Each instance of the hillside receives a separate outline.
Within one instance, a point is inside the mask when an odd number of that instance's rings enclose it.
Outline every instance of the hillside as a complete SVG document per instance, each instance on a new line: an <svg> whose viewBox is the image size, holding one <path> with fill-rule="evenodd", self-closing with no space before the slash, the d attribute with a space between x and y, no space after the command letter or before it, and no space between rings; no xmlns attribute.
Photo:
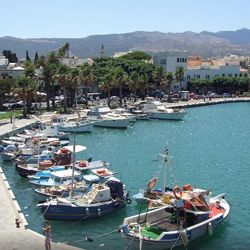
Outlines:
<svg viewBox="0 0 250 250"><path fill-rule="evenodd" d="M105 50L105 55L109 56L114 54L116 52L134 50L155 51L178 48L179 49L187 49L190 56L191 55L200 55L205 57L212 56L220 56L228 54L249 55L250 53L250 29L243 29L235 31L222 31L214 33L205 31L198 33L193 32L173 33L151 32L138 31L130 33L120 34L95 35L82 38L43 38L23 39L12 37L0 37L0 49L1 53L4 49L8 49L17 54L19 58L24 58L27 49L31 58L33 58L37 50L39 55L46 54L48 51L55 50L63 46L66 42L70 42L70 50L74 56L75 55L85 58L99 55L100 48L103 43Z"/></svg>

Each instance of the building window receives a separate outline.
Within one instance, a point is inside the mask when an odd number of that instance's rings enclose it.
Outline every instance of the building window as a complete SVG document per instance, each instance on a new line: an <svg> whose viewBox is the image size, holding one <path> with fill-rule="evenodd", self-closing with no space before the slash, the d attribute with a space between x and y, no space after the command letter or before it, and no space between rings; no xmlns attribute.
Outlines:
<svg viewBox="0 0 250 250"><path fill-rule="evenodd" d="M185 64L187 62L187 58L185 58Z"/></svg>
<svg viewBox="0 0 250 250"><path fill-rule="evenodd" d="M196 78L200 79L200 75L196 75Z"/></svg>
<svg viewBox="0 0 250 250"><path fill-rule="evenodd" d="M166 59L160 59L160 64L162 65L166 65Z"/></svg>
<svg viewBox="0 0 250 250"><path fill-rule="evenodd" d="M235 77L238 77L238 74L235 74Z"/></svg>
<svg viewBox="0 0 250 250"><path fill-rule="evenodd" d="M208 75L206 75L206 79L209 79L211 77Z"/></svg>
<svg viewBox="0 0 250 250"><path fill-rule="evenodd" d="M190 75L187 75L187 79L190 79Z"/></svg>
<svg viewBox="0 0 250 250"><path fill-rule="evenodd" d="M180 62L180 58L177 58L177 62Z"/></svg>
<svg viewBox="0 0 250 250"><path fill-rule="evenodd" d="M232 77L232 74L228 74L228 77Z"/></svg>

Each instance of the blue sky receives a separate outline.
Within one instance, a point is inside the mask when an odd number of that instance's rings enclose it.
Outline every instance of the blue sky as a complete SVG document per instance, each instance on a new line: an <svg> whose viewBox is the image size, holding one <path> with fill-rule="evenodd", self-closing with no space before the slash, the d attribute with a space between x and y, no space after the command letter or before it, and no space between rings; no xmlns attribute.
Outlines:
<svg viewBox="0 0 250 250"><path fill-rule="evenodd" d="M212 0L208 1L204 0L131 0L13 0L9 1L3 0L1 4L0 21L1 23L0 36L13 36L23 38L45 37L48 38L78 38L90 35L133 32L138 30L145 31L177 32L192 31L196 32L205 31L214 31L235 30L243 28L250 28L249 20L250 0Z"/></svg>

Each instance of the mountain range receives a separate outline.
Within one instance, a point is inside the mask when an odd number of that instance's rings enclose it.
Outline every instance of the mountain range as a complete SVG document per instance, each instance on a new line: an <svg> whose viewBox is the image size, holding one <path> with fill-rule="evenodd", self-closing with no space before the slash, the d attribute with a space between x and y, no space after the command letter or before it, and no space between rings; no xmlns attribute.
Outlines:
<svg viewBox="0 0 250 250"><path fill-rule="evenodd" d="M104 52L106 56L112 56L115 52L119 52L141 50L148 52L152 52L173 49L188 49L188 55L197 55L205 57L222 56L229 54L246 55L250 55L250 29L243 28L235 31L229 31L211 32L205 31L198 33L189 31L181 33L166 33L155 31L153 32L137 31L129 33L119 34L94 35L83 38L34 38L24 39L7 36L3 37L0 37L0 51L9 50L16 53L19 59L24 58L27 50L29 53L30 58L34 58L35 53L38 52L38 55L46 55L49 51L56 50L61 47L67 42L70 44L70 54L83 58L98 56L102 45L104 46Z"/></svg>

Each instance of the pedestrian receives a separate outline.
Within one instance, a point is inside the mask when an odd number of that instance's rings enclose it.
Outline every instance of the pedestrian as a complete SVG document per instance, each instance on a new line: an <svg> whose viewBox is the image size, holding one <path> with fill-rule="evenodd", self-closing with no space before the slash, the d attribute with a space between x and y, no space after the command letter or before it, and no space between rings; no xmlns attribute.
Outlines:
<svg viewBox="0 0 250 250"><path fill-rule="evenodd" d="M46 220L43 229L45 237L45 249L47 250L51 250L51 226L48 220Z"/></svg>

